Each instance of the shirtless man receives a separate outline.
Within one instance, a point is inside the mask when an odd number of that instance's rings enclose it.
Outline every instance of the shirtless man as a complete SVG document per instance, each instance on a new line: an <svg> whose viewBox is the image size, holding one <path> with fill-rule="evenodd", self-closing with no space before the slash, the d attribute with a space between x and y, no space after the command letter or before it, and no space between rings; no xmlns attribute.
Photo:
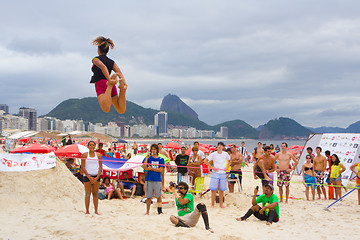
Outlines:
<svg viewBox="0 0 360 240"><path fill-rule="evenodd" d="M314 166L314 170L316 181L317 187L318 199L321 199L321 192L323 192L325 200L326 199L327 199L326 195L326 191L324 185L323 187L324 181L324 173L326 169L326 165L327 161L325 156L321 155L321 151L322 151L321 147L316 147L316 153L317 155L313 158Z"/></svg>
<svg viewBox="0 0 360 240"><path fill-rule="evenodd" d="M231 151L229 165L231 167L231 171L229 173L229 178L234 180L238 177L240 185L239 190L242 189L241 183L242 181L242 174L241 170L243 159L243 157L241 153L239 152L238 151L235 144L232 144L230 150L231 148ZM228 183L229 193L233 193L234 191L234 186L236 182L237 181L229 181Z"/></svg>
<svg viewBox="0 0 360 240"><path fill-rule="evenodd" d="M286 201L284 202L288 203L290 179L290 174L296 167L298 163L297 159L293 156L293 154L287 152L287 147L288 147L287 143L282 143L281 146L281 152L276 154L275 157L275 161L278 160L278 162L276 166L277 178L278 179L277 184L279 188L280 200L280 202L283 202L283 186L285 186L286 190ZM295 161L295 165L291 168L291 160Z"/></svg>
<svg viewBox="0 0 360 240"><path fill-rule="evenodd" d="M260 178L262 180L262 184L263 190L264 192L264 186L268 184L273 184L273 173L275 170L275 158L271 153L271 148L267 145L264 150L265 152L262 156L258 158L258 159L255 163L253 168L254 174L254 179ZM261 148L261 144L260 142L260 146Z"/></svg>
<svg viewBox="0 0 360 240"><path fill-rule="evenodd" d="M256 149L254 149L254 158L256 162L264 153L264 149L262 147L262 143L260 142L258 142L258 145Z"/></svg>
<svg viewBox="0 0 360 240"><path fill-rule="evenodd" d="M138 143L137 145L136 141L134 141L132 148L134 152L134 155L137 155L138 151Z"/></svg>

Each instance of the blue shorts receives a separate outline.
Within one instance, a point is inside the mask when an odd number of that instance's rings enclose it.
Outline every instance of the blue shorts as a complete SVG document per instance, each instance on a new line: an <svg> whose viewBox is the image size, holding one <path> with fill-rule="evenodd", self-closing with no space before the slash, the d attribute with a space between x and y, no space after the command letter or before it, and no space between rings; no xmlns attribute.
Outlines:
<svg viewBox="0 0 360 240"><path fill-rule="evenodd" d="M226 173L219 173L213 172L211 177L209 189L215 191L219 190L222 191L226 191L227 189L227 184Z"/></svg>
<svg viewBox="0 0 360 240"><path fill-rule="evenodd" d="M134 183L126 182L122 182L122 184L125 190L126 189L130 189L131 190L135 184Z"/></svg>

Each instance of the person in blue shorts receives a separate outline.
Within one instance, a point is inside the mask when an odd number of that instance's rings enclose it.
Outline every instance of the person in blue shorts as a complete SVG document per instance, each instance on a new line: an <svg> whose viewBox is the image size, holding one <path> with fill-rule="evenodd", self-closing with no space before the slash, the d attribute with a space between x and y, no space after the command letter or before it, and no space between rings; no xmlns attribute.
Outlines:
<svg viewBox="0 0 360 240"><path fill-rule="evenodd" d="M224 208L223 199L224 193L227 189L227 185L226 172L228 170L227 163L230 159L229 153L222 151L225 146L224 142L219 142L217 146L217 151L211 153L205 161L205 162L209 167L213 169L213 173L212 174L209 188L211 191L211 206L214 207L215 203L216 196L216 192L219 191L219 202L220 208Z"/></svg>
<svg viewBox="0 0 360 240"><path fill-rule="evenodd" d="M119 188L120 188L123 195L125 196L125 192L124 189L130 189L131 191L131 198L134 198L134 195L136 191L136 182L133 178L129 178L128 176L128 172L124 172L123 175L124 180L120 180L119 184Z"/></svg>

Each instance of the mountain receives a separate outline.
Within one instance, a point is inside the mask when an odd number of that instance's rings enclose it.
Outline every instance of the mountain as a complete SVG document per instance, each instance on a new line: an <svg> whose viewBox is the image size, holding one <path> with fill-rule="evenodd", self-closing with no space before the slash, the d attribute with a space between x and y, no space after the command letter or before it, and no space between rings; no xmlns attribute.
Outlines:
<svg viewBox="0 0 360 240"><path fill-rule="evenodd" d="M350 125L346 128L346 132L351 133L360 133L360 121L358 121Z"/></svg>
<svg viewBox="0 0 360 240"><path fill-rule="evenodd" d="M220 131L220 127L224 126L229 128L228 129L228 137L231 138L242 138L240 137L247 138L251 138L255 139L259 137L259 132L254 128L245 122L241 120L232 120L234 121L230 121L219 124L214 126L213 129L215 131Z"/></svg>
<svg viewBox="0 0 360 240"><path fill-rule="evenodd" d="M313 128L307 127L311 132L316 133L345 133L346 131L346 129L338 127L328 127L322 126L324 127Z"/></svg>
<svg viewBox="0 0 360 240"><path fill-rule="evenodd" d="M198 119L198 114L190 107L181 100L178 96L169 94L163 98L160 108L161 111L169 111L177 113L185 114L190 116L196 119Z"/></svg>
<svg viewBox="0 0 360 240"><path fill-rule="evenodd" d="M54 117L61 120L72 119L76 119L94 123L101 123L105 124L109 122L123 122L126 124L139 124L143 123L147 125L151 125L154 124L154 115L160 111L149 108L145 108L130 101L127 101L126 113L119 115L112 106L109 113L105 113L101 110L96 97L87 97L89 98L77 99L69 99L62 102L47 114L44 116ZM188 115L168 111L168 123L175 126L178 125L193 127L202 130L210 130L212 127L201 121Z"/></svg>
<svg viewBox="0 0 360 240"><path fill-rule="evenodd" d="M301 125L294 120L289 118L280 117L279 119L271 120L263 126L261 130L260 129L259 138L262 139L286 139L299 138L299 137L303 138L308 136L308 135L311 131L305 127Z"/></svg>

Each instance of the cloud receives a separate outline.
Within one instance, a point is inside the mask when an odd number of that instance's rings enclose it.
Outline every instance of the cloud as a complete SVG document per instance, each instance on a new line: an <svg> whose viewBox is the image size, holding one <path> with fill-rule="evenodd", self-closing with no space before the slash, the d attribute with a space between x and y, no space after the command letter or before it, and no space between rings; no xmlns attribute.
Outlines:
<svg viewBox="0 0 360 240"><path fill-rule="evenodd" d="M266 123L270 119L286 116L293 118L304 125L315 127L324 125L344 127L359 120L358 103L360 52L360 20L358 13L359 1L349 1L339 5L337 1L328 0L325 9L323 4L310 1L225 1L192 1L172 2L159 0L134 2L124 1L108 1L102 13L98 4L86 1L69 1L51 2L37 0L29 2L5 2L0 12L7 23L0 26L2 37L0 41L0 78L2 99L13 109L26 105L37 108L41 113L47 113L64 99L95 96L94 86L89 84L92 57L96 56L96 47L91 44L91 40L100 35L109 37L115 41L115 49L109 52L109 56L117 62L124 74L129 86L127 94L128 99L144 106L159 109L162 98L169 93L176 94L197 111L200 119L210 124L214 124L233 119L241 119L254 126ZM5 9L17 9L15 13Z"/></svg>

